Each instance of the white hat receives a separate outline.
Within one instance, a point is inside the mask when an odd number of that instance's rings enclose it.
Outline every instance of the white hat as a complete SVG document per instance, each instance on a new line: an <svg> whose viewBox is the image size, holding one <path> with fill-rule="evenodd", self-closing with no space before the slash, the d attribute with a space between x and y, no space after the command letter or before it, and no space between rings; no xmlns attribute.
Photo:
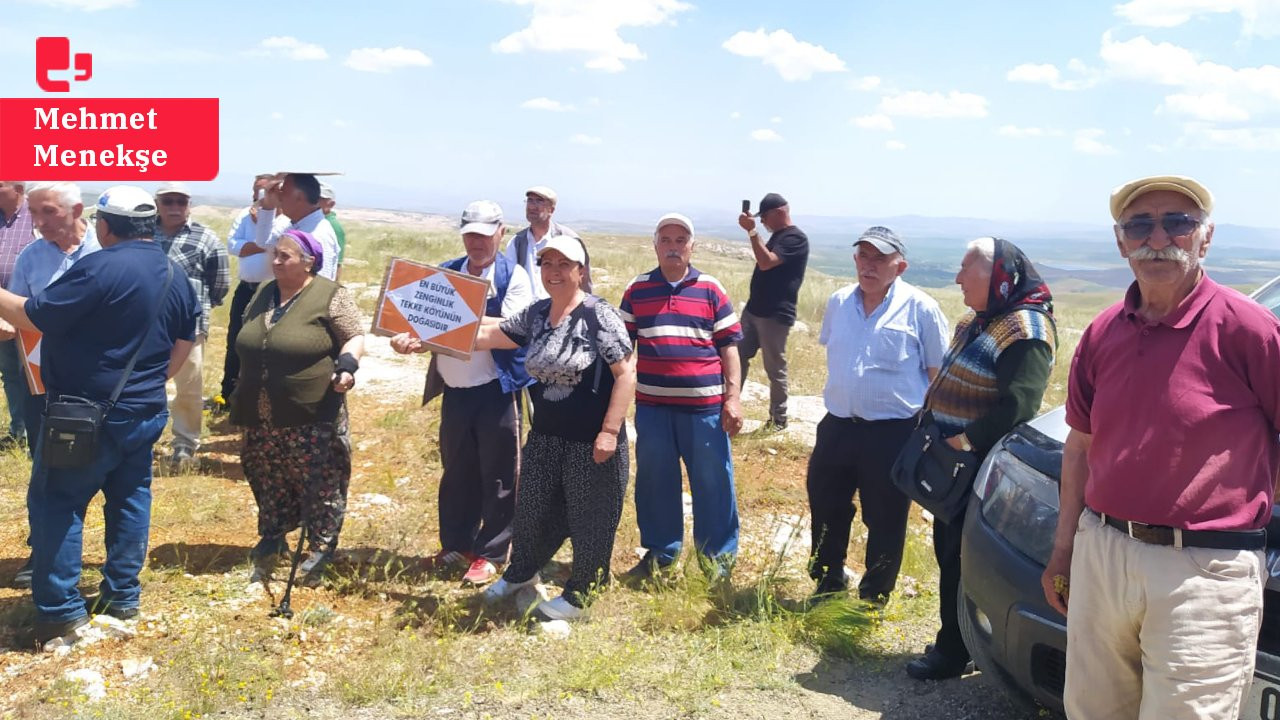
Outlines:
<svg viewBox="0 0 1280 720"><path fill-rule="evenodd" d="M1193 200L1201 210L1208 214L1212 213L1214 202L1212 194L1207 188L1192 178L1184 176L1168 175L1164 176L1153 176L1137 179L1117 188L1111 193L1110 208L1114 221L1119 222L1122 212L1135 200L1142 195L1152 191L1165 190L1177 192Z"/></svg>
<svg viewBox="0 0 1280 720"><path fill-rule="evenodd" d="M559 252L568 259L581 265L585 265L586 261L585 248L581 240L570 235L561 234L550 238L543 247L538 250L536 254L539 259L549 251L554 250Z"/></svg>
<svg viewBox="0 0 1280 720"><path fill-rule="evenodd" d="M655 227L654 234L656 238L661 228L667 225L673 224L681 226L688 231L690 240L694 240L695 234L693 224L691 220L685 215L678 213L669 213L662 216L658 221Z"/></svg>
<svg viewBox="0 0 1280 720"><path fill-rule="evenodd" d="M322 181L319 183L320 191L320 197L323 199L332 200L336 200L335 193L333 187L327 183Z"/></svg>
<svg viewBox="0 0 1280 720"><path fill-rule="evenodd" d="M490 236L496 233L503 223L503 214L499 205L493 201L481 200L470 203L463 212L460 227L461 234L477 233Z"/></svg>
<svg viewBox="0 0 1280 720"><path fill-rule="evenodd" d="M544 186L534 186L525 191L525 195L526 197L531 194L542 197L548 200L554 205L557 201L557 195L555 191L548 187Z"/></svg>
<svg viewBox="0 0 1280 720"><path fill-rule="evenodd" d="M139 187L128 185L118 185L109 188L101 194L95 206L97 211L118 216L132 218L142 218L153 217L157 214L155 201L151 194Z"/></svg>
<svg viewBox="0 0 1280 720"><path fill-rule="evenodd" d="M193 196L185 184L180 182L167 182L160 185L154 194L157 197L168 194L177 194L185 196L189 198Z"/></svg>

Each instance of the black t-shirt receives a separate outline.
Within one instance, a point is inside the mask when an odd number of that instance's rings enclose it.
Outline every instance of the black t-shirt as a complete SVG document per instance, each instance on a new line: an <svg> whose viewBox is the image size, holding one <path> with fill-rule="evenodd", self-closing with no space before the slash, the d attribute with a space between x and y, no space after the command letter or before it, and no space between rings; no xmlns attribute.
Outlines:
<svg viewBox="0 0 1280 720"><path fill-rule="evenodd" d="M595 344L589 341L586 303L579 304L558 327L551 327L548 322L551 300L546 298L533 303L517 314L502 321L500 329L513 341L528 348L525 360L525 368L537 382L529 388L534 407L532 430L545 434L581 442L593 443L601 428L614 384L613 374L609 367L627 357L633 351L630 338L616 309L597 297L594 308L599 327Z"/></svg>
<svg viewBox="0 0 1280 720"><path fill-rule="evenodd" d="M172 348L177 340L193 341L202 310L184 271L174 264L173 279L166 297L160 297L170 262L161 248L150 241L130 240L85 256L43 291L25 302L25 310L32 323L44 334L41 345L42 376L51 398L63 394L105 402L118 382L131 355L143 337L141 352L117 402L117 409L135 415L152 414L166 409L165 381ZM164 303L155 323L147 326L157 304Z"/></svg>
<svg viewBox="0 0 1280 720"><path fill-rule="evenodd" d="M790 226L774 233L765 245L782 260L782 264L764 272L757 265L753 273L750 285L750 295L746 304L746 310L755 316L775 319L788 326L795 324L798 293L803 282L809 251L807 236L798 227Z"/></svg>

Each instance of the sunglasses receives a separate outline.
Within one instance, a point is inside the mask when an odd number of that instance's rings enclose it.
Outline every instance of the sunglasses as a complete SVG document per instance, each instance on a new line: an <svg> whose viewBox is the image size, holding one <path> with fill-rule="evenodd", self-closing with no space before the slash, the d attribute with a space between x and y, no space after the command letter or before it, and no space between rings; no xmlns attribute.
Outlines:
<svg viewBox="0 0 1280 720"><path fill-rule="evenodd" d="M1159 218L1159 224L1167 235L1172 238L1190 235L1202 224L1201 220L1184 213L1168 213ZM1126 240L1133 241L1146 241L1152 234L1157 224L1157 219L1147 215L1142 215L1131 219L1120 225Z"/></svg>
<svg viewBox="0 0 1280 720"><path fill-rule="evenodd" d="M185 197L181 197L165 196L160 199L160 204L166 206L185 206L189 204L189 199Z"/></svg>

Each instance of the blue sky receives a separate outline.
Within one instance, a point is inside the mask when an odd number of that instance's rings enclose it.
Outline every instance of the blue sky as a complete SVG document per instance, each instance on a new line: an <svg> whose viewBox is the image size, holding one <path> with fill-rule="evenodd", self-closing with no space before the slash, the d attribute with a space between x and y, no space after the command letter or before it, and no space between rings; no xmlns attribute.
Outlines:
<svg viewBox="0 0 1280 720"><path fill-rule="evenodd" d="M41 35L69 35L75 51L95 53L95 77L72 93L84 96L219 97L222 111L221 176L205 192L242 193L254 171L290 168L337 169L340 201L369 206L425 208L453 214L470 198L492 198L516 215L524 187L543 183L559 190L561 216L591 218L682 209L696 218L720 208L731 218L741 200L781 191L799 214L876 217L907 214L1106 224L1110 188L1137 175L1168 172L1196 175L1218 195L1217 221L1280 228L1280 48L1280 0L1134 0L1130 2L790 2L703 0L445 0L418 2L161 2L157 0L5 0L0 5L0 96L34 96L34 39Z"/></svg>

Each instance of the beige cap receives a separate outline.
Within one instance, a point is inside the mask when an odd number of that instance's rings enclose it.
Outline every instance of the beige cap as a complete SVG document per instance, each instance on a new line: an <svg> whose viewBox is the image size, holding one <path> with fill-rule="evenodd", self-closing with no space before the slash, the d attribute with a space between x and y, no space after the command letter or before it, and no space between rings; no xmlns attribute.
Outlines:
<svg viewBox="0 0 1280 720"><path fill-rule="evenodd" d="M189 198L192 196L190 191L184 183L178 182L167 182L160 185L154 194L157 197L169 194L177 194L185 196Z"/></svg>
<svg viewBox="0 0 1280 720"><path fill-rule="evenodd" d="M531 194L539 196L549 201L554 205L557 201L557 193L552 189L545 186L535 186L528 189L525 193L526 197Z"/></svg>
<svg viewBox="0 0 1280 720"><path fill-rule="evenodd" d="M1200 209L1211 215L1214 203L1212 193L1196 180L1185 176L1163 175L1146 177L1131 181L1115 189L1110 196L1110 208L1113 219L1118 222L1123 211L1135 200L1142 195L1152 191L1166 190L1181 193L1194 201Z"/></svg>

